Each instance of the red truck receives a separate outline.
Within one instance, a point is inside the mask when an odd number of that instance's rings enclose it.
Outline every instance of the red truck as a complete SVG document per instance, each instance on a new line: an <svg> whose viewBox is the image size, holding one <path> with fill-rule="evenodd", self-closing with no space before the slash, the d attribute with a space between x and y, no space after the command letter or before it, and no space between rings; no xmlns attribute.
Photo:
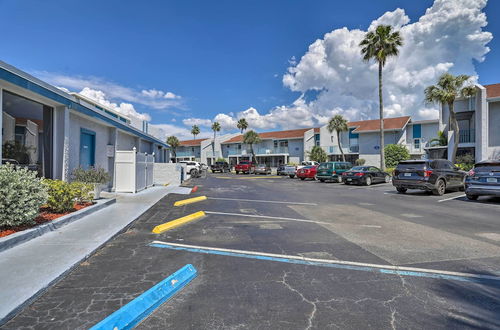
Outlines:
<svg viewBox="0 0 500 330"><path fill-rule="evenodd" d="M255 165L253 162L249 161L241 161L240 163L235 166L235 170L236 174L242 173L246 173L250 174L255 172Z"/></svg>

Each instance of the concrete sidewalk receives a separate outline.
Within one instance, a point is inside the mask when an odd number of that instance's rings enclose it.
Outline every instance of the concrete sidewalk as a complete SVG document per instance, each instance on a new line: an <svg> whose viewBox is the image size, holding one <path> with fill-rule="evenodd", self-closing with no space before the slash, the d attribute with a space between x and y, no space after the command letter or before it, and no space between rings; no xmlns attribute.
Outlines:
<svg viewBox="0 0 500 330"><path fill-rule="evenodd" d="M0 326L4 323L23 307L39 295L48 287L77 265L166 195L170 193L188 194L191 189L173 186L167 187L154 187L143 191L137 194L116 194L116 203L57 230L31 240L20 245L0 253Z"/></svg>

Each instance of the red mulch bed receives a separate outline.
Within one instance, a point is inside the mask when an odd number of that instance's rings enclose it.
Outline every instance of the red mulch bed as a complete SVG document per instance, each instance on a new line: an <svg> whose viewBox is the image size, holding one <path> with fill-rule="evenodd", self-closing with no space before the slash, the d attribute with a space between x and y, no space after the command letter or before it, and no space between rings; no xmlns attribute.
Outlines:
<svg viewBox="0 0 500 330"><path fill-rule="evenodd" d="M36 224L30 225L26 225L7 228L0 228L0 237L4 237L27 229L32 228L44 223L49 222L63 216L90 206L95 203L85 203L79 204L75 203L73 210L63 213L56 213L52 212L49 208L45 206L40 208L40 212L38 216L34 220Z"/></svg>

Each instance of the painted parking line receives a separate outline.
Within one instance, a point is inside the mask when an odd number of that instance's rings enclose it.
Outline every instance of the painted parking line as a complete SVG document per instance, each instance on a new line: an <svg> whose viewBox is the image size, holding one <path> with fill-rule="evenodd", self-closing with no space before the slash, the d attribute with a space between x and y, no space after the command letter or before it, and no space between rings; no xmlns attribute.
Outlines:
<svg viewBox="0 0 500 330"><path fill-rule="evenodd" d="M236 201L253 202L268 203L287 204L302 205L306 205L317 206L317 204L316 203L296 202L278 201L262 200L242 199L231 198L213 197L208 197L208 199L213 200L219 200Z"/></svg>
<svg viewBox="0 0 500 330"><path fill-rule="evenodd" d="M222 179L233 179L237 180L254 179L280 179L284 177L280 176L256 176L240 177L218 176L215 178Z"/></svg>
<svg viewBox="0 0 500 330"><path fill-rule="evenodd" d="M175 206L181 206L185 205L202 201L206 200L208 198L205 196L201 196L197 197L181 200L175 202L174 205Z"/></svg>
<svg viewBox="0 0 500 330"><path fill-rule="evenodd" d="M500 276L457 272L433 269L420 268L356 262L351 261L309 258L295 255L288 255L242 250L229 249L201 246L158 241L153 241L149 246L174 250L178 250L199 253L211 254L254 259L305 265L335 268L369 272L375 272L402 276L419 277L480 283L489 282L494 282L500 284Z"/></svg>
<svg viewBox="0 0 500 330"><path fill-rule="evenodd" d="M459 198L467 196L465 194L461 194L461 195L453 197L443 199L436 201L439 202L443 202L456 199Z"/></svg>
<svg viewBox="0 0 500 330"><path fill-rule="evenodd" d="M92 327L91 330L126 329L132 329L143 320L149 316L154 310L173 296L190 282L197 276L197 271L193 265L188 264L183 267L165 279L155 285L136 298L113 313Z"/></svg>
<svg viewBox="0 0 500 330"><path fill-rule="evenodd" d="M176 228L192 221L196 220L205 216L205 212L201 211L199 211L183 217L164 223L153 228L152 232L156 234L160 234L166 231Z"/></svg>

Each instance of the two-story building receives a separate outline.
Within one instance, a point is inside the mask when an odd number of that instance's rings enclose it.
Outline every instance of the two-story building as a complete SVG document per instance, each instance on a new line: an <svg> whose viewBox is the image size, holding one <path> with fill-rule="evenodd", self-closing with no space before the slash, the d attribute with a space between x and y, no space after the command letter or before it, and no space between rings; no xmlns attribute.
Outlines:
<svg viewBox="0 0 500 330"><path fill-rule="evenodd" d="M196 161L201 162L201 144L205 139L193 139L191 140L186 140L180 141L180 146L176 150L176 162L181 161Z"/></svg>

